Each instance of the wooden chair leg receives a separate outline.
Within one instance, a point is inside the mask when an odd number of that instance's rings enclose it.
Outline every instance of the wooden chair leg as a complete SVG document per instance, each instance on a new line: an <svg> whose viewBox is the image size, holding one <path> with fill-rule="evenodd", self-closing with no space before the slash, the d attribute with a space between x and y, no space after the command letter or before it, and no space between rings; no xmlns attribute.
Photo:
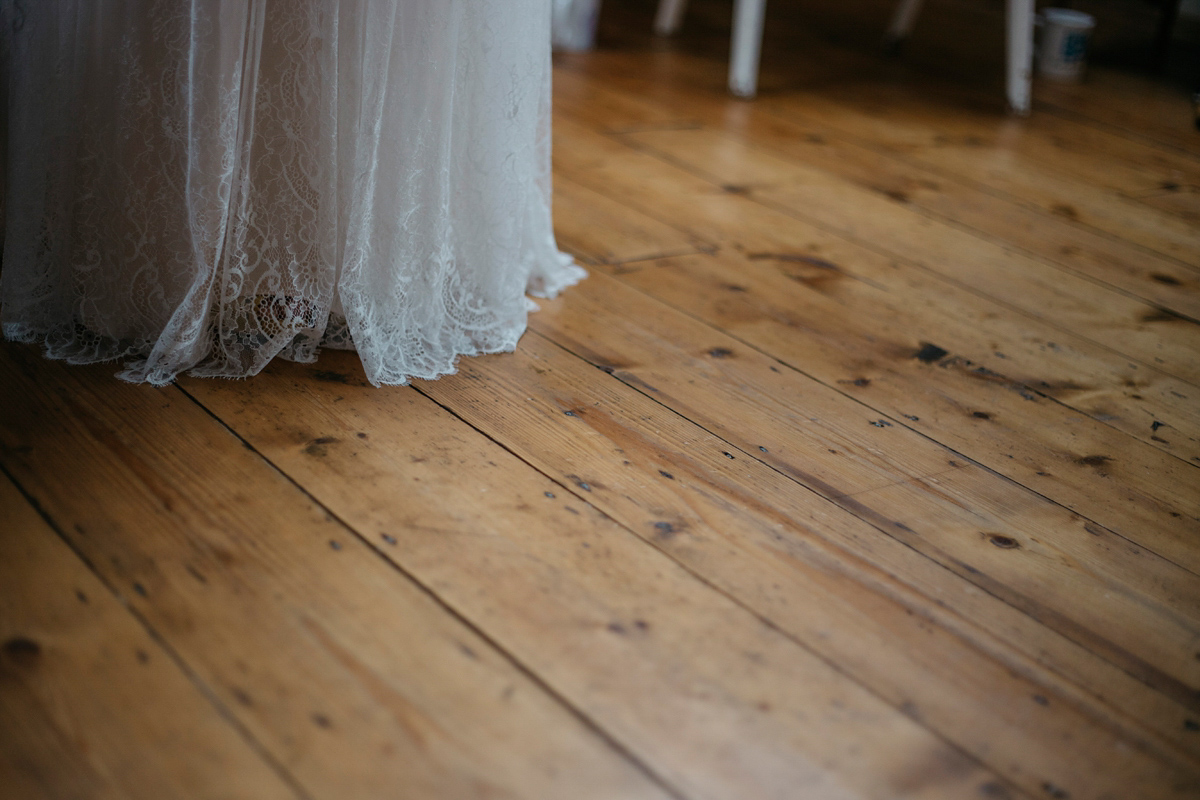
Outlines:
<svg viewBox="0 0 1200 800"><path fill-rule="evenodd" d="M729 76L729 86L731 93L738 97L751 98L756 95L766 0L735 0Z"/></svg>
<svg viewBox="0 0 1200 800"><path fill-rule="evenodd" d="M924 0L901 0L892 17L885 39L885 46L887 51L892 54L898 53L903 43L909 36L915 23L916 18L922 7Z"/></svg>
<svg viewBox="0 0 1200 800"><path fill-rule="evenodd" d="M653 27L656 34L664 36L670 35L676 32L680 26L683 14L686 8L687 0L660 0Z"/></svg>
<svg viewBox="0 0 1200 800"><path fill-rule="evenodd" d="M1006 6L1007 24L1007 96L1009 107L1013 112L1023 116L1029 114L1031 103L1031 82L1033 51L1034 11L1034 0L1007 0Z"/></svg>

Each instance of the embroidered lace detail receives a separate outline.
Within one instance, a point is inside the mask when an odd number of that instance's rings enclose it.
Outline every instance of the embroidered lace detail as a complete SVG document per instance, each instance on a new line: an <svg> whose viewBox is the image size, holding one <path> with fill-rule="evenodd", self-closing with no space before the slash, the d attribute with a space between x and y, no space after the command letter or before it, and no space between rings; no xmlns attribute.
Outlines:
<svg viewBox="0 0 1200 800"><path fill-rule="evenodd" d="M457 356L512 350L524 329L531 295L550 297L586 274L555 248L550 216L549 133L549 3L545 0L414 0L397 4L356 0L59 0L27 4L1 0L10 80L9 171L0 313L6 338L43 344L49 356L75 362L126 359L122 379L164 384L183 371L206 376L242 377L256 374L273 356L312 362L321 347L354 348L374 385L452 373Z"/></svg>

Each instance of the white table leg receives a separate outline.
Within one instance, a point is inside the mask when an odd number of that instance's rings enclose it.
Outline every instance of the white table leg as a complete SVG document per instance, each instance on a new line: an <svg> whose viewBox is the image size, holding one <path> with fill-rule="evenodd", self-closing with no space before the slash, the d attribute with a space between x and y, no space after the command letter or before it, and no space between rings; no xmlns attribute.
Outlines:
<svg viewBox="0 0 1200 800"><path fill-rule="evenodd" d="M911 32L917 16L923 5L923 0L901 0L894 13L887 32L885 41L889 50L896 51Z"/></svg>
<svg viewBox="0 0 1200 800"><path fill-rule="evenodd" d="M735 0L729 76L729 89L737 97L751 98L756 94L766 0Z"/></svg>
<svg viewBox="0 0 1200 800"><path fill-rule="evenodd" d="M1028 115L1031 105L1031 77L1033 56L1034 0L1007 0L1007 95L1008 103L1012 111L1022 116Z"/></svg>
<svg viewBox="0 0 1200 800"><path fill-rule="evenodd" d="M660 0L653 27L656 34L665 36L675 33L680 26L683 14L686 8L687 0Z"/></svg>

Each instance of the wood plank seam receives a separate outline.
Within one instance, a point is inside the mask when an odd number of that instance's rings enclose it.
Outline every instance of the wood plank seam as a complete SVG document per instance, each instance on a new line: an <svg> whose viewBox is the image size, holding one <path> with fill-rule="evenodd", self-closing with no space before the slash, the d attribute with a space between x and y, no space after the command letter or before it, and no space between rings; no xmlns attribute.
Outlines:
<svg viewBox="0 0 1200 800"><path fill-rule="evenodd" d="M798 646L884 703L908 717L948 747L994 770L985 760L965 750L957 743L938 730L929 726L919 715L915 715L901 704L896 704L825 655L812 647L729 591L717 584L669 551L646 539L620 520L616 520L586 496L585 492L573 484L546 472L488 432L461 416L458 412L417 388L417 391L462 422L556 484L583 504L593 507L598 513L614 521L626 534L639 542L660 552L708 589L722 596L756 618L764 625ZM1006 781L1006 788L1012 792L1027 796L1025 792Z"/></svg>
<svg viewBox="0 0 1200 800"><path fill-rule="evenodd" d="M982 192L963 176L930 171L929 166L905 157L906 147L865 146L851 133L846 133L825 115L806 116L803 108L786 107L786 114L778 103L754 106L740 115L738 129L743 145L800 166L820 167L840 176L851 184L910 205L938 218L961 220L961 226L988 228L985 220L1029 210L1005 196ZM1119 287L1144 302L1192 317L1200 317L1200 305L1191 294L1199 265L1180 265L1177 258L1160 259L1140 245L1137 255L1128 249L1132 244L1106 236L1100 239L1094 229L1073 224L1069 216L1052 213L1046 204L1034 207L1036 224L1052 234L1049 239L1011 220L985 241L1014 242L1012 249L1029 258L1026 246L1038 240L1037 253L1077 276ZM626 127L638 127L640 118L655 119L659 107L647 107L635 89L630 89L620 80L609 80L602 88L590 83L585 90L595 103L581 102L567 93L579 90L576 76L568 74L572 84L559 83L559 103L555 114L585 121L605 132L619 133ZM723 102L692 91L679 99L671 98L685 115L699 105L701 118L711 123L715 132L733 130L725 124L727 109ZM1172 290L1182 286L1190 290L1186 296ZM619 124L610 123L605 114L615 114ZM663 131L679 130L664 122ZM1119 246L1110 254L1115 240Z"/></svg>
<svg viewBox="0 0 1200 800"><path fill-rule="evenodd" d="M750 201L810 225L838 238L844 239L886 258L901 262L920 271L936 281L943 281L1021 316L1037 320L1069 337L1080 338L1095 346L1140 364L1152 370L1165 373L1193 386L1200 387L1200 382L1172 372L1163 366L1152 364L1143 358L1118 350L1111 345L1094 339L1083 333L1063 327L1053 319L1046 318L1001 299L980 291L970 283L958 280L928 267L919 261L903 254L881 247L866 239L860 239L821 220L804 214L789 206L763 199L752 192L746 196ZM668 154L619 137L613 137L627 144L633 149L681 169L718 187L722 184L716 177L698 170L689 163L673 158ZM1179 315L1193 324L1197 321ZM973 231L964 228L970 234L975 235ZM1148 306L1147 311L1153 310L1153 306ZM1039 256L1038 261L1044 263Z"/></svg>
<svg viewBox="0 0 1200 800"><path fill-rule="evenodd" d="M326 513L350 534L371 550L375 556L427 596L443 610L490 645L516 669L584 725L621 757L628 761L668 794L680 800L689 800L686 796L650 765L526 665L514 656L485 630L439 595L434 589L419 579L391 556L373 539L352 526L286 471L269 458L229 424L181 385L173 384L174 388L208 415L264 463L283 477Z"/></svg>
<svg viewBox="0 0 1200 800"><path fill-rule="evenodd" d="M782 366L832 390L870 410L872 414L877 415L888 420L890 424L904 428L930 441L961 459L988 472L997 478L1034 494L1062 509L1086 519L1093 525L1098 525L1121 539L1144 549L1200 578L1200 573L1141 542L1134 542L1121 533L1092 520L1084 513L1064 505L1053 498L1027 486L997 471L986 464L951 446L940 442L932 436L910 425L905 421L884 410L877 409L858 398L844 391L841 387L831 384L817 376L806 372L801 366L790 363L762 349L752 342L742 338L735 332L723 329L711 324L706 320L692 314L686 309L675 306L663 299L647 293L638 286L622 281L625 285L656 302L662 303L673 310L722 334L738 342L747 348L774 360ZM661 401L634 383L628 385L661 405ZM747 456L759 461L774 470L779 471L776 467L760 460L753 452L746 452ZM1178 696L1188 696L1188 692L1181 686L1175 689ZM1040 395L1065 407L1071 407L1054 398L1038 393ZM1176 458L1193 469L1200 469L1193 463ZM780 472L789 479L795 481L796 477ZM1114 429L1126 436L1133 438L1130 434ZM535 335L544 335L535 330ZM564 345L555 344L560 347Z"/></svg>
<svg viewBox="0 0 1200 800"><path fill-rule="evenodd" d="M902 206L914 211L924 217L945 224L981 239L1020 253L1030 259L1145 304L1148 308L1163 311L1193 324L1200 325L1200 319L1179 311L1163 309L1161 305L1148 298L1082 270L1073 267L1068 263L1028 248L1019 241L999 236L931 209L921 204L896 201ZM1040 206L1029 207L1056 224L1071 225L1095 232L1104 232L1078 221L1065 219L1060 215L1044 213ZM787 154L770 147L747 141L744 146L786 158ZM1142 248L1146 252L1169 259L1190 270L1200 272L1200 267L1179 261L1168 254L1162 254ZM960 176L930 172L942 178L966 186L972 185ZM874 152L900 163L909 164L903 158L895 153L881 149ZM1019 201L1000 192L987 193L1019 206ZM781 211L788 207L755 198L752 191L750 196L757 201ZM725 131L713 130L716 134L725 138L731 138ZM923 165L910 165L921 171L927 171ZM1135 244L1119 237L1111 237L1127 244ZM613 133L626 141L623 133ZM982 190L984 185L974 187Z"/></svg>
<svg viewBox="0 0 1200 800"><path fill-rule="evenodd" d="M102 573L95 569L90 560L63 531L62 527L25 487L1 460L0 471L17 489L21 495L62 542L149 636L170 662L195 688L256 755L302 800L316 800L296 778L253 734L200 676L190 666L161 634Z"/></svg>
<svg viewBox="0 0 1200 800"><path fill-rule="evenodd" d="M946 563L913 546L912 542L901 539L874 515L864 513L855 504L839 502L850 500L851 495L828 494L806 483L795 475L761 459L758 455L732 442L698 422L688 419L633 381L626 381L618 376L612 375L618 380L661 406L668 412L683 419L721 441L731 449L775 472L820 498L831 502L886 536L897 541L942 568L970 582L978 588L1019 613L1028 616L1039 624L1046 625L1046 620L1031 616L1029 611L1013 603L1012 597L997 589L1002 587L997 584L987 584L980 581L969 565L961 564L951 559L952 563ZM1155 676L1147 684L1194 711L1200 710L1200 701L1188 686L1148 664L1142 664L1141 675L1130 674L1137 679L1147 683L1147 676ZM1118 668L1127 670L1127 666L1114 661L1104 652L1097 653L1087 642L1074 638L1070 632L1073 627L1069 620L1062 620L1059 625L1049 625L1050 628ZM996 473L985 466L976 464L1009 483L1025 488L1014 481ZM559 344L539 332L534 333L570 353L569 348ZM950 448L945 448L968 462L975 463L972 459ZM586 363L587 358L571 353ZM796 369L785 362L780 362L790 369ZM908 428L897 420L892 423ZM1064 509L1076 514L1080 513L1069 509ZM752 345L741 342L752 349ZM735 335L725 333L735 339Z"/></svg>
<svg viewBox="0 0 1200 800"><path fill-rule="evenodd" d="M1088 125L1100 128L1135 142L1146 144L1182 155L1200 162L1200 155L1194 150L1144 134L1125 126L1116 124L1070 109L1050 99L1040 98L1038 102L1039 108L1067 120L1084 122Z"/></svg>
<svg viewBox="0 0 1200 800"><path fill-rule="evenodd" d="M1200 272L1200 265L1183 260L1172 254L1154 249L1141 242L1129 239L1100 227L1094 226L1085 220L1062 215L1035 203L1028 202L1013 194L973 178L940 168L935 164L912 160L901 153L897 153L876 145L869 140L857 136L851 131L839 128L839 132L846 140L886 158L938 175L942 179L956 182L1010 203L1036 215L1085 230L1110 240L1140 250L1148 255L1169 260L1178 266L1194 272ZM785 120L791 119L787 114L778 109L767 107L766 112Z"/></svg>
<svg viewBox="0 0 1200 800"><path fill-rule="evenodd" d="M579 491L574 490L567 487L568 491L572 492L573 495L577 498L585 501L586 502L590 502L595 507L595 501L590 501L587 495L580 494ZM528 457L522 458L525 462L530 464L536 468L540 469L542 468L537 467L536 463L532 462ZM566 486L566 485L561 479L551 478L561 485ZM553 344L552 340L546 339L555 349L562 349L558 346ZM591 488L582 485L581 489L586 492L590 492ZM472 424L469 419L464 419L466 421L478 430L480 430L479 426ZM515 451L513 451L511 447L507 449L511 452L518 456L516 457L521 457L519 453ZM429 388L436 389L439 385L435 384ZM689 425L695 425L697 424L689 421L686 423ZM481 431L486 435L491 435L485 430ZM656 544L655 547L660 550L663 549ZM676 416L678 412L669 412ZM747 607L752 613L753 613L753 608ZM602 368L601 369L602 371L607 372L609 371ZM628 523L626 523L627 529L632 530L632 528L628 528ZM539 337L544 339L546 338L544 335ZM462 418L462 414L457 414L460 418ZM469 385L474 385L472 382L468 382ZM1138 735L1135 735L1134 738L1138 738ZM548 474L543 470L542 470L544 474ZM602 507L601 509L602 513L604 510ZM976 645L972 644L973 648ZM481 377L479 376L473 376L476 377ZM670 409L667 410L670 411ZM703 426L698 426L701 427ZM737 448L740 449L742 448ZM691 571L693 570L688 570Z"/></svg>
<svg viewBox="0 0 1200 800"><path fill-rule="evenodd" d="M1068 408L1078 413L1088 416L1110 428L1117 430L1121 430L1115 426L1110 424L1110 420L1102 418L1104 415L1098 415L1088 410L1076 406L1060 399L1058 402ZM833 231L828 231L828 234L857 247L861 246L878 255L880 254L876 249L855 241L847 239L835 230ZM1100 348L1105 352L1114 352L1110 347L1096 343L1084 336L1067 331L1068 337L1080 339L1087 342L1089 346L1094 346ZM758 206L773 213L783 213L794 219L799 219L799 217L793 213L776 209L762 202L756 201L751 198L744 198L753 202ZM668 162L666 159L656 157L654 153L644 153L648 157L653 158L661 163L668 164L673 168L682 170L692 175L692 171L673 163ZM960 285L961 290L978 297L986 303L1000 303L991 298L972 290L968 287L963 287ZM1170 452L1169 449L1156 442L1151 435L1144 437L1139 437L1142 441L1164 452ZM930 280L952 286L956 286L955 282L937 274L930 274ZM643 209L639 207L638 212L655 219L659 219L651 209ZM1025 312L1021 312L1024 316L1038 320L1044 324L1051 325L1039 317ZM1156 373L1166 376L1167 374L1157 367L1150 365L1150 370ZM824 227L816 223L810 223L806 220L801 220L808 224L813 224L814 227L819 228ZM928 268L919 267L922 273L931 272ZM882 257L894 260L892 256L885 252ZM712 181L701 178L701 179L712 186ZM618 143L614 137L605 137ZM1124 355L1117 353L1123 359L1127 359ZM861 276L851 276L861 280ZM907 261L909 259L899 258L899 260ZM1200 461L1200 456L1197 456L1195 460ZM870 285L875 285L868 281L864 281ZM1179 456L1173 453L1177 459ZM1128 435L1128 430L1124 432ZM1188 463L1185 459L1180 459ZM1181 381L1183 384L1187 381ZM1143 364L1147 363L1142 361Z"/></svg>

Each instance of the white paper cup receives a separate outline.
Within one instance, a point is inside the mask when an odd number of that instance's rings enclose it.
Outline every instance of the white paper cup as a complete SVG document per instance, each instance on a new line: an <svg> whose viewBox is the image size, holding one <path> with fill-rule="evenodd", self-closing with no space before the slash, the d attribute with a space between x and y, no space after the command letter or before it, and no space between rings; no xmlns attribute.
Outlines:
<svg viewBox="0 0 1200 800"><path fill-rule="evenodd" d="M1037 64L1039 75L1056 80L1070 82L1081 81L1085 67L1087 42L1095 23L1094 16L1070 9L1046 8L1039 14L1041 33Z"/></svg>

